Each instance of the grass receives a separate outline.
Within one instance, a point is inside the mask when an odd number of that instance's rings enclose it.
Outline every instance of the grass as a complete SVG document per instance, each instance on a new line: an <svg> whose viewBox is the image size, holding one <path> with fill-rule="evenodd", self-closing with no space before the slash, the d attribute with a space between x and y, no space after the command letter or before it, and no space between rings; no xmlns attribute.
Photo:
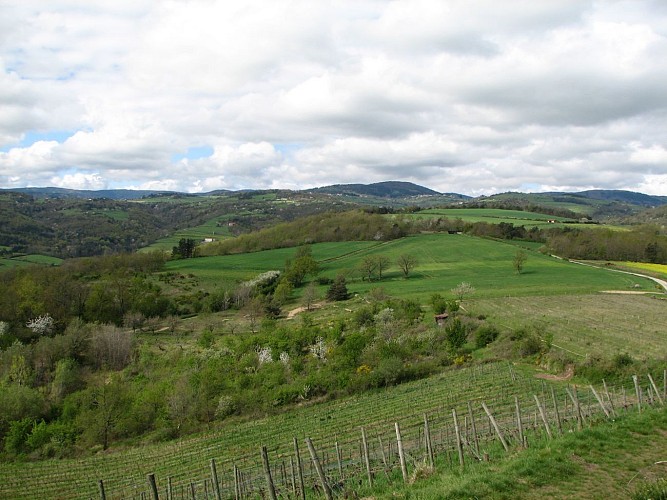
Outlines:
<svg viewBox="0 0 667 500"><path fill-rule="evenodd" d="M627 498L640 488L644 480L667 476L665 466L654 463L666 459L667 439L667 410L655 409L642 413L630 413L614 421L601 423L577 433L569 434L549 442L504 456L490 464L472 462L464 473L446 471L406 487L400 485L373 492L375 498L430 499L469 498L509 499L518 498L532 499L553 498Z"/></svg>
<svg viewBox="0 0 667 500"><path fill-rule="evenodd" d="M573 219L538 213L516 210L509 210L485 208L455 208L451 209L429 209L421 211L411 216L421 218L446 217L452 219L460 219L466 222L474 223L477 222L486 222L494 224L505 223L511 223L518 227L522 225L528 227L539 226L551 226L574 222ZM556 221L556 223L551 223L548 221Z"/></svg>
<svg viewBox="0 0 667 500"><path fill-rule="evenodd" d="M381 287L390 295L400 298L410 298L426 304L433 292L452 297L451 289L464 281L472 284L475 289L474 298L499 298L503 297L588 294L604 290L654 290L654 284L648 280L592 267L584 267L528 250L528 259L521 274L517 274L513 267L513 261L517 248L514 244L461 235L437 234L425 234L387 242L325 243L312 245L313 256L320 264L322 276L333 278L340 273L347 274L349 291L364 295L372 288ZM294 255L295 249L288 248L246 254L210 257L168 262L166 271L194 275L202 288L210 290L223 281L245 281L267 270L282 269L286 260ZM392 264L381 280L363 281L358 269L363 259L375 255L386 255ZM394 262L400 254L408 253L416 257L418 265L406 280ZM319 294L324 295L327 287L319 287Z"/></svg>
<svg viewBox="0 0 667 500"><path fill-rule="evenodd" d="M157 250L164 251L171 251L173 247L178 245L179 240L183 238L189 239L193 239L200 242L207 238L211 238L218 240L230 237L230 232L227 223L228 216L221 216L209 220L201 225L177 231L173 234L167 237L159 239L154 243L139 250L142 252L148 252Z"/></svg>
<svg viewBox="0 0 667 500"><path fill-rule="evenodd" d="M463 304L472 315L485 315L488 321L506 330L515 330L521 328L536 328L543 333L553 334L553 343L567 352L577 361L592 355L612 356L619 353L627 353L634 357L657 357L665 355L665 333L664 324L665 300L645 295L607 294L589 294L585 295L573 295L518 297L508 297L501 299L473 299Z"/></svg>
<svg viewBox="0 0 667 500"><path fill-rule="evenodd" d="M4 258L0 259L0 268L7 268L30 265L32 264L47 265L59 265L62 263L62 259L45 255L31 254L23 255L10 258Z"/></svg>

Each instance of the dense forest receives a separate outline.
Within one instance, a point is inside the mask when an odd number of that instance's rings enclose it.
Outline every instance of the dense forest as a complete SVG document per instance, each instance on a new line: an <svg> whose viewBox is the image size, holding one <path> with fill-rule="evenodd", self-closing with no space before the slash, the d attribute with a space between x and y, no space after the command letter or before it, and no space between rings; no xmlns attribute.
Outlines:
<svg viewBox="0 0 667 500"><path fill-rule="evenodd" d="M147 246L179 229L197 226L215 217L228 217L233 224L231 232L236 235L266 227L281 221L288 221L327 209L343 208L346 204L342 202L331 203L328 197L285 193L278 191L259 191L207 198L187 196L176 194L157 196L131 201L98 198L94 199L55 198L37 199L27 195L10 192L0 193L0 256L30 253L66 258L113 254L134 251ZM282 197L289 196L289 202Z"/></svg>

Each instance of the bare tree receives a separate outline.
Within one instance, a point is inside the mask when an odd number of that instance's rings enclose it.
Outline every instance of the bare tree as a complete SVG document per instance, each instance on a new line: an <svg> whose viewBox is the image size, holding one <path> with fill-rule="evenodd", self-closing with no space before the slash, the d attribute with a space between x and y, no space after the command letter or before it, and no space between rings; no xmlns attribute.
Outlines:
<svg viewBox="0 0 667 500"><path fill-rule="evenodd" d="M407 278L412 270L416 267L417 263L417 259L413 255L409 254L403 254L398 257L397 262L396 262L399 267L403 273L405 278Z"/></svg>
<svg viewBox="0 0 667 500"><path fill-rule="evenodd" d="M127 365L130 361L133 347L133 336L131 332L122 330L116 326L102 325L92 335L90 347L90 354L94 362L99 366L107 366L112 369L117 370L121 369Z"/></svg>
<svg viewBox="0 0 667 500"><path fill-rule="evenodd" d="M378 277L381 281L382 277L383 271L387 269L389 267L390 263L390 259L386 256L382 255L377 255L376 258L378 274Z"/></svg>
<svg viewBox="0 0 667 500"><path fill-rule="evenodd" d="M374 275L377 269L378 263L374 256L366 256L362 261L360 265L360 270L369 281L372 281Z"/></svg>

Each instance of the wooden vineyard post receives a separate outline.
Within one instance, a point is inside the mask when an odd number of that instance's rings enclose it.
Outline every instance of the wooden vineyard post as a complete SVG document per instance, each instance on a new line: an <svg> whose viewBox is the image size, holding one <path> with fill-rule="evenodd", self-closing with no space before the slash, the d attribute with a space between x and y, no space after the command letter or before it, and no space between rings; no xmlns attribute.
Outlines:
<svg viewBox="0 0 667 500"><path fill-rule="evenodd" d="M147 479L153 500L159 500L158 488L156 483L155 474L151 473L147 475Z"/></svg>
<svg viewBox="0 0 667 500"><path fill-rule="evenodd" d="M434 454L432 444L429 424L428 417L426 413L424 413L424 434L425 436L427 453L430 467L433 468L434 466Z"/></svg>
<svg viewBox="0 0 667 500"><path fill-rule="evenodd" d="M271 473L269 461L267 447L262 445L261 452L262 460L264 472L265 477L269 494L269 498L272 500L277 500L277 497L273 480Z"/></svg>
<svg viewBox="0 0 667 500"><path fill-rule="evenodd" d="M191 496L192 500L196 500L196 497L195 486L194 482L190 482L190 486Z"/></svg>
<svg viewBox="0 0 667 500"><path fill-rule="evenodd" d="M336 441L335 444L335 449L339 474L339 478L341 482L344 480L343 474L342 457L342 453L338 441Z"/></svg>
<svg viewBox="0 0 667 500"><path fill-rule="evenodd" d="M516 417L517 423L517 427L519 435L520 446L527 447L527 441L524 435L522 418L520 406L519 401L517 396L514 396L515 402Z"/></svg>
<svg viewBox="0 0 667 500"><path fill-rule="evenodd" d="M236 463L233 467L234 480L234 484L235 500L239 500L241 496L240 492L241 492L240 484L239 479L239 471L237 466Z"/></svg>
<svg viewBox="0 0 667 500"><path fill-rule="evenodd" d="M106 496L105 491L103 479L98 481L98 486L101 500L106 500Z"/></svg>
<svg viewBox="0 0 667 500"><path fill-rule="evenodd" d="M558 401L556 398L556 392L552 386L551 391L551 401L553 402L554 406L554 413L556 416L556 427L558 427L558 434L562 435L563 433L563 426L560 421L560 413L558 410Z"/></svg>
<svg viewBox="0 0 667 500"><path fill-rule="evenodd" d="M167 480L167 500L173 500L173 499L172 479L170 475Z"/></svg>
<svg viewBox="0 0 667 500"><path fill-rule="evenodd" d="M578 399L575 392L570 391L570 389L566 387L566 392L571 399L575 408L577 423L577 427L579 431L583 429L583 418L580 407Z"/></svg>
<svg viewBox="0 0 667 500"><path fill-rule="evenodd" d="M471 428L473 436L473 440L475 447L475 451L478 457L480 453L479 446L479 441L478 439L476 425L473 413L472 406L470 401L467 402L468 409L468 413L470 418L471 424Z"/></svg>
<svg viewBox="0 0 667 500"><path fill-rule="evenodd" d="M368 448L368 444L365 431L363 427L361 427L362 441L364 462L367 474L367 477L369 482L369 486L373 487L373 478L370 463L369 453Z"/></svg>
<svg viewBox="0 0 667 500"><path fill-rule="evenodd" d="M637 403L638 411L641 412L641 390L639 386L638 379L637 375L633 375L632 377L634 384L637 399Z"/></svg>
<svg viewBox="0 0 667 500"><path fill-rule="evenodd" d="M503 435L501 430L492 414L484 402L481 402L482 406L485 411L499 438L506 452L509 452L509 447Z"/></svg>
<svg viewBox="0 0 667 500"><path fill-rule="evenodd" d="M664 406L664 402L652 377L650 373L649 372L648 377L650 382L655 392L655 394L660 404Z"/></svg>
<svg viewBox="0 0 667 500"><path fill-rule="evenodd" d="M551 439L553 438L547 418L545 412L537 395L533 395L536 403L548 437Z"/></svg>
<svg viewBox="0 0 667 500"><path fill-rule="evenodd" d="M457 416L456 409L452 409L453 420L454 424L457 450L459 461L459 465L462 469L464 466L464 461L463 448L461 438L460 429L458 424L458 420Z"/></svg>
<svg viewBox="0 0 667 500"><path fill-rule="evenodd" d="M327 500L332 500L333 498L332 492L329 486L325 475L318 458L314 447L310 438L306 438L306 442L311 456L312 461L314 464L324 492Z"/></svg>
<svg viewBox="0 0 667 500"><path fill-rule="evenodd" d="M297 492L296 479L296 474L295 469L294 458L290 456L290 470L291 482L292 492L295 497L296 497Z"/></svg>
<svg viewBox="0 0 667 500"><path fill-rule="evenodd" d="M603 401L593 386L594 385L589 385L590 388L592 392L599 404L603 411L605 415L609 420L610 416L610 415L608 411L605 406Z"/></svg>
<svg viewBox="0 0 667 500"><path fill-rule="evenodd" d="M604 379L602 380L603 384L603 389L604 387L606 397L609 402L612 416L616 417L616 412L615 410L613 401L611 397L606 383Z"/></svg>
<svg viewBox="0 0 667 500"><path fill-rule="evenodd" d="M395 421L395 428L397 440L397 446L398 450L401 469L404 482L408 483L408 476L406 463L403 446L399 423Z"/></svg>
<svg viewBox="0 0 667 500"><path fill-rule="evenodd" d="M215 459L212 458L210 461L211 479L213 484L213 488L216 500L222 500L221 496L220 487L217 474Z"/></svg>
<svg viewBox="0 0 667 500"><path fill-rule="evenodd" d="M299 450L298 442L296 437L294 437L293 440L294 447L296 459L296 462L299 479L300 490L302 499L305 500L305 487L303 475L303 470Z"/></svg>
<svg viewBox="0 0 667 500"><path fill-rule="evenodd" d="M388 468L388 463L386 454L381 436L378 433L378 438L379 446L381 451L381 455L385 469L385 474Z"/></svg>

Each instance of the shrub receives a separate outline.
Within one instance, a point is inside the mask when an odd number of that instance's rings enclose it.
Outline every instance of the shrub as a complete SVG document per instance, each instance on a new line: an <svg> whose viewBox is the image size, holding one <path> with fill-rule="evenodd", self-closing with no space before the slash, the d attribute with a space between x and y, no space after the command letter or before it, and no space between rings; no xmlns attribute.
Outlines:
<svg viewBox="0 0 667 500"><path fill-rule="evenodd" d="M620 369L632 365L634 361L630 355L626 353L618 353L612 358L612 362L615 368Z"/></svg>
<svg viewBox="0 0 667 500"><path fill-rule="evenodd" d="M475 333L475 344L477 348L482 348L495 341L499 334L498 329L493 325L482 325Z"/></svg>

